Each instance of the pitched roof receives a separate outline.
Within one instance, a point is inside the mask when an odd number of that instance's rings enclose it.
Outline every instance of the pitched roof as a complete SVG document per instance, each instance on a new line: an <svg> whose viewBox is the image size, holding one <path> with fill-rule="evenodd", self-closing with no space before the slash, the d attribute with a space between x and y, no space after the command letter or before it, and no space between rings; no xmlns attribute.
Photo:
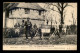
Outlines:
<svg viewBox="0 0 80 53"><path fill-rule="evenodd" d="M39 4L35 3L11 3L6 7L10 9L17 7L22 8L26 8L38 10L46 10L42 8Z"/></svg>

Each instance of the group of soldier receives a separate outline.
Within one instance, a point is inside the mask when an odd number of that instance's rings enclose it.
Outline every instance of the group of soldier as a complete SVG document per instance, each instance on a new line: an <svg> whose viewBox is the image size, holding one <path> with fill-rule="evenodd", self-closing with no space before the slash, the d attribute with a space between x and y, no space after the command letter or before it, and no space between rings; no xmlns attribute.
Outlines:
<svg viewBox="0 0 80 53"><path fill-rule="evenodd" d="M22 30L14 30L16 31L26 35L26 39L28 39L29 35L30 36L32 40L34 36L39 35L41 40L42 34L41 29L36 27L38 26L35 24L33 26L30 20L30 18L27 18L27 21L22 20L21 29ZM55 29L54 27L50 29L50 34L56 33L54 34L57 35L60 37L59 32L56 30ZM16 25L19 26L19 23ZM20 33L19 35L21 35ZM47 24L48 24L48 23L47 22ZM16 29L17 29L17 28L16 27Z"/></svg>
<svg viewBox="0 0 80 53"><path fill-rule="evenodd" d="M31 39L33 39L34 35L35 37L38 32L39 34L41 39L41 29L38 29L36 24L35 23L32 27L32 24L29 17L28 19L27 17L27 21L22 20L21 29L20 31L22 32L19 32L26 35L26 38L27 40L30 35ZM18 25L19 25L19 24L18 23Z"/></svg>

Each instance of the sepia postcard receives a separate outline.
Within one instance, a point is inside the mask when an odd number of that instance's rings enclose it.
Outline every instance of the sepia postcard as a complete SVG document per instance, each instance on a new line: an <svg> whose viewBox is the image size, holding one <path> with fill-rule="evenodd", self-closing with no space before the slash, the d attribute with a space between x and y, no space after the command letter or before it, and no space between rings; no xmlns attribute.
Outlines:
<svg viewBox="0 0 80 53"><path fill-rule="evenodd" d="M75 2L70 3L66 2L46 2L38 3L34 2L36 3L30 2L31 3L27 2L3 2L3 50L77 50L77 2L73 3Z"/></svg>

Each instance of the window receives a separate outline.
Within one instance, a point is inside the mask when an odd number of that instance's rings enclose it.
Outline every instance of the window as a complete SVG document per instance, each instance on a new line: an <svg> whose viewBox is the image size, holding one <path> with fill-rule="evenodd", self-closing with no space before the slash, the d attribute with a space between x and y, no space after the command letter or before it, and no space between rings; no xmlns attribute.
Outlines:
<svg viewBox="0 0 80 53"><path fill-rule="evenodd" d="M25 14L29 14L30 13L30 9L25 9Z"/></svg>
<svg viewBox="0 0 80 53"><path fill-rule="evenodd" d="M9 17L9 10L6 10L6 17Z"/></svg>
<svg viewBox="0 0 80 53"><path fill-rule="evenodd" d="M41 11L39 11L39 15L41 15Z"/></svg>

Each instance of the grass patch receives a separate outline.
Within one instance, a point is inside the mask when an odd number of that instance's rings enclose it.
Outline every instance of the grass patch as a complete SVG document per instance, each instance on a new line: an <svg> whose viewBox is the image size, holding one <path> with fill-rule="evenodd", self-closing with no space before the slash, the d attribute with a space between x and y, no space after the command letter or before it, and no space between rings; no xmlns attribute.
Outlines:
<svg viewBox="0 0 80 53"><path fill-rule="evenodd" d="M60 38L56 37L58 36L53 37L50 39L45 37L43 40L40 40L38 36L37 39L35 36L34 39L31 41L30 37L27 41L25 37L21 37L13 38L4 38L3 40L3 44L11 45L15 44L13 45L18 45L29 44L33 44L40 45L44 45L53 44L51 45L58 44L77 44L77 36L76 35L72 36L74 35L71 36L67 35L68 36L64 36Z"/></svg>

